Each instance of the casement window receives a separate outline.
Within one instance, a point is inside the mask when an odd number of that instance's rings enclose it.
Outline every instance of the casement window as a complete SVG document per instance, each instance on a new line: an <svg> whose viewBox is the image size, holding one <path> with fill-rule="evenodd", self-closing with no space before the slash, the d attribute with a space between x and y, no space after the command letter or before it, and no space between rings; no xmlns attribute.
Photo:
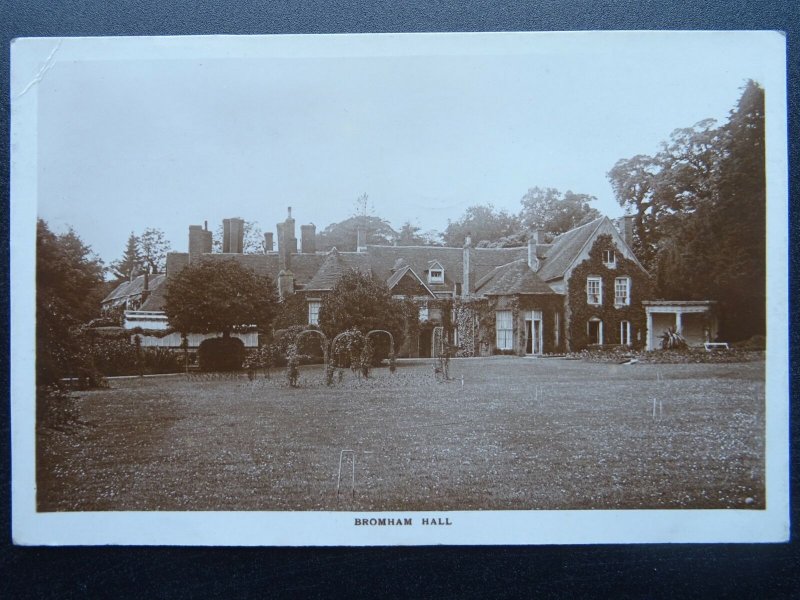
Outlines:
<svg viewBox="0 0 800 600"><path fill-rule="evenodd" d="M614 250L604 250L603 253L602 261L605 266L609 268L614 268L616 265L616 258Z"/></svg>
<svg viewBox="0 0 800 600"><path fill-rule="evenodd" d="M319 314L321 303L320 301L308 301L308 325L318 325L319 321Z"/></svg>
<svg viewBox="0 0 800 600"><path fill-rule="evenodd" d="M598 277L589 277L587 280L587 303L593 305L602 305L602 279Z"/></svg>
<svg viewBox="0 0 800 600"><path fill-rule="evenodd" d="M631 346L631 325L629 321L620 321L620 345Z"/></svg>
<svg viewBox="0 0 800 600"><path fill-rule="evenodd" d="M629 277L619 277L615 279L615 305L630 305L630 295L631 281Z"/></svg>
<svg viewBox="0 0 800 600"><path fill-rule="evenodd" d="M496 347L500 350L509 350L513 349L513 324L512 311L508 310L509 311L496 311Z"/></svg>
<svg viewBox="0 0 800 600"><path fill-rule="evenodd" d="M422 323L422 321L427 321L429 318L429 310L427 304L426 304L419 307L419 319Z"/></svg>

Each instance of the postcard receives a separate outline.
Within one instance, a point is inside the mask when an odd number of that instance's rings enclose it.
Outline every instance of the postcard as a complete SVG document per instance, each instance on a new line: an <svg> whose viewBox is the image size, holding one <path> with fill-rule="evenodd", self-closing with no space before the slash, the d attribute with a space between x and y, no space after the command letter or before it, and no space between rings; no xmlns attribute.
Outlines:
<svg viewBox="0 0 800 600"><path fill-rule="evenodd" d="M788 187L785 37L777 31L628 32L313 35L15 39L11 48L11 327L12 522L14 543L25 545L171 545L308 546L556 544L679 542L780 542L789 539Z"/></svg>

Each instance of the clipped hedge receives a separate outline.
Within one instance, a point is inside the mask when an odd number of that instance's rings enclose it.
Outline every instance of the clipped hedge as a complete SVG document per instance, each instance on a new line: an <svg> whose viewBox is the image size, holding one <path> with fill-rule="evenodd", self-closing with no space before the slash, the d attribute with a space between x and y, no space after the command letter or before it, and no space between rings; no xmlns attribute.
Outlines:
<svg viewBox="0 0 800 600"><path fill-rule="evenodd" d="M199 367L201 371L237 371L241 369L245 358L245 349L244 344L240 339L232 337L219 337L205 340L201 343L198 349L198 355Z"/></svg>

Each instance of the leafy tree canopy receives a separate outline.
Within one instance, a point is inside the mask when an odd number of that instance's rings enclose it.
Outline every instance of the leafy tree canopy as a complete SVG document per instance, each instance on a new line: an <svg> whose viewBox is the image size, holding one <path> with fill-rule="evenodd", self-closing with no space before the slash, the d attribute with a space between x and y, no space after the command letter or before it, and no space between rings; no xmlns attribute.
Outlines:
<svg viewBox="0 0 800 600"><path fill-rule="evenodd" d="M443 234L444 241L447 246L459 247L463 245L466 235L470 234L474 245L482 241L492 242L519 232L520 226L518 216L510 214L503 210L496 210L492 204L470 206L461 218L456 221L448 221L448 225Z"/></svg>
<svg viewBox="0 0 800 600"><path fill-rule="evenodd" d="M766 198L764 122L764 91L756 82L748 81L726 123L720 126L711 120L702 121L690 128L677 129L654 157L641 155L618 161L608 175L619 203L635 215L634 250L643 264L654 274L659 295L669 299L707 299L719 301L723 311L721 335L730 341L763 334L765 330L765 282Z"/></svg>
<svg viewBox="0 0 800 600"><path fill-rule="evenodd" d="M236 329L254 326L263 331L269 329L277 309L277 297L274 283L270 277L258 274L231 259L227 260L206 260L194 265L189 265L168 279L165 297L165 311L171 327L185 333L206 333L221 332L225 338Z"/></svg>
<svg viewBox="0 0 800 600"><path fill-rule="evenodd" d="M118 260L111 263L110 270L114 277L119 280L129 279L138 275L143 271L143 261L139 247L139 239L132 231L127 242L125 250L122 257Z"/></svg>
<svg viewBox="0 0 800 600"><path fill-rule="evenodd" d="M386 220L370 215L357 215L340 222L330 224L323 230L317 233L317 249L327 251L334 247L341 251L357 251L357 230L360 225L366 228L366 240L368 244L379 245L390 245L397 239L397 233Z"/></svg>
<svg viewBox="0 0 800 600"><path fill-rule="evenodd" d="M357 329L363 333L376 329L384 329L394 333L397 344L403 328L402 309L399 302L392 299L391 293L385 284L355 270L351 270L342 276L331 293L325 296L320 307L319 326L329 337L349 329Z"/></svg>
<svg viewBox="0 0 800 600"><path fill-rule="evenodd" d="M76 328L99 315L100 305L104 292L102 263L88 246L71 230L64 234L58 235L52 232L41 218L37 223L36 277L37 378L37 384L50 384L65 376L80 358L81 351Z"/></svg>
<svg viewBox="0 0 800 600"><path fill-rule="evenodd" d="M118 260L111 263L110 270L114 277L121 280L136 276L146 271L152 274L165 272L166 264L166 254L171 251L171 245L162 230L155 228L147 228L138 236L131 232L122 257Z"/></svg>
<svg viewBox="0 0 800 600"><path fill-rule="evenodd" d="M167 253L171 251L171 245L164 233L161 229L153 228L146 228L139 237L139 247L144 266L151 274L156 273L164 273L166 266L166 259Z"/></svg>
<svg viewBox="0 0 800 600"><path fill-rule="evenodd" d="M263 254L271 249L265 248L265 242L263 233L257 221L244 221L243 234L243 254ZM215 253L221 253L224 234L223 224L221 222L215 230L212 245L212 251Z"/></svg>
<svg viewBox="0 0 800 600"><path fill-rule="evenodd" d="M520 219L523 229L527 232L541 230L553 236L560 234L598 218L602 215L590 204L597 200L594 196L575 193L569 190L563 194L556 189L533 187L524 195L521 201L522 209L520 215Z"/></svg>

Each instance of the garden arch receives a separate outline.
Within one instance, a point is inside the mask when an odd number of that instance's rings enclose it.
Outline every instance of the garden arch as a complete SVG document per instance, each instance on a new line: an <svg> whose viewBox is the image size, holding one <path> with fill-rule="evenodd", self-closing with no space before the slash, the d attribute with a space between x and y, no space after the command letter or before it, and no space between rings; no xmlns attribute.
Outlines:
<svg viewBox="0 0 800 600"><path fill-rule="evenodd" d="M299 347L299 344L301 339L305 334L310 333L315 333L320 335L322 343L321 345L323 352L323 359L325 367L327 368L329 357L329 353L328 349L329 345L327 336L320 330L316 329L305 329L298 334L294 344L295 350L296 352Z"/></svg>
<svg viewBox="0 0 800 600"><path fill-rule="evenodd" d="M377 330L371 330L366 334L365 338L368 339L373 334L380 333L384 333L389 336L390 343L390 347L389 351L390 353L390 357L394 355L394 337L392 333L386 330L381 330L375 329Z"/></svg>

